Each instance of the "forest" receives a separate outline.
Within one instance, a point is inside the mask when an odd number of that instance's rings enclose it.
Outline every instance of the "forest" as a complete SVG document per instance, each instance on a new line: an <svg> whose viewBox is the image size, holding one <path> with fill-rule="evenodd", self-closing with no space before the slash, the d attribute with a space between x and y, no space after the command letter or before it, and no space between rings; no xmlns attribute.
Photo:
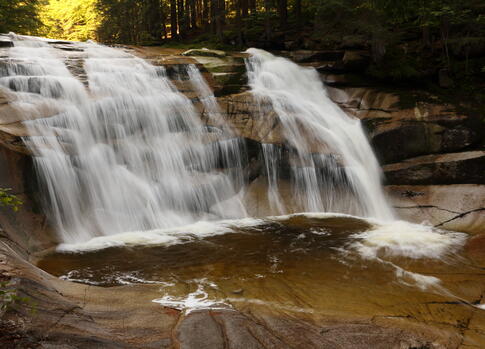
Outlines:
<svg viewBox="0 0 485 349"><path fill-rule="evenodd" d="M164 45L181 48L193 46L234 50L257 47L273 50L293 50L300 49L329 50L350 48L367 50L371 55L372 63L367 70L367 75L393 81L416 81L422 79L436 78L440 71L445 73L445 80L450 76L465 82L475 94L477 77L482 80L485 73L485 2L480 0L236 0L0 0L0 32L12 32L36 35L59 39L84 41L89 39L108 44Z"/></svg>

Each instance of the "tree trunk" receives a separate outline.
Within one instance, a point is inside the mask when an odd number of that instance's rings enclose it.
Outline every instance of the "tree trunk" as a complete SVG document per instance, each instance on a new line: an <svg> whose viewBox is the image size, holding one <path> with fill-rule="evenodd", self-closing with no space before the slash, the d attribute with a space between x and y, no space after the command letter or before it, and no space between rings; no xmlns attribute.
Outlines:
<svg viewBox="0 0 485 349"><path fill-rule="evenodd" d="M299 27L301 27L302 23L301 5L301 0L295 0L294 14L296 19L297 25Z"/></svg>
<svg viewBox="0 0 485 349"><path fill-rule="evenodd" d="M248 0L249 4L249 9L250 9L252 16L254 13L255 15L257 11L256 0Z"/></svg>
<svg viewBox="0 0 485 349"><path fill-rule="evenodd" d="M170 0L170 7L171 27L171 37L172 39L176 39L178 37L177 28L178 27L177 22L177 15L176 0Z"/></svg>
<svg viewBox="0 0 485 349"><path fill-rule="evenodd" d="M178 29L178 33L179 37L183 38L185 34L184 30L185 28L185 17L184 4L184 0L177 0L177 13Z"/></svg>
<svg viewBox="0 0 485 349"><path fill-rule="evenodd" d="M216 34L217 30L217 26L216 21L217 23L218 9L218 0L210 0L210 22L211 32L212 34Z"/></svg>
<svg viewBox="0 0 485 349"><path fill-rule="evenodd" d="M221 43L223 40L223 27L224 7L222 6L225 0L213 0L214 9L215 17L215 26L216 34L218 38Z"/></svg>
<svg viewBox="0 0 485 349"><path fill-rule="evenodd" d="M240 0L241 15L244 19L245 18L248 16L249 10L248 4L248 0Z"/></svg>
<svg viewBox="0 0 485 349"><path fill-rule="evenodd" d="M225 25L226 21L226 1L224 0L220 0L218 1L219 13L222 26Z"/></svg>
<svg viewBox="0 0 485 349"><path fill-rule="evenodd" d="M280 29L285 29L287 25L287 0L278 0L278 12L280 23Z"/></svg>
<svg viewBox="0 0 485 349"><path fill-rule="evenodd" d="M202 0L202 25L205 30L208 30L209 28L209 0Z"/></svg>
<svg viewBox="0 0 485 349"><path fill-rule="evenodd" d="M191 20L190 15L190 0L185 0L184 3L184 10L185 10L184 15L184 19L183 26L184 24L183 32L186 34L188 31L190 27Z"/></svg>
<svg viewBox="0 0 485 349"><path fill-rule="evenodd" d="M196 0L190 0L190 6L191 12L190 10L191 16L191 28L194 29L197 27L196 14Z"/></svg>
<svg viewBox="0 0 485 349"><path fill-rule="evenodd" d="M234 6L235 4L236 18L237 38L237 43L238 47L242 47L242 21L241 23L242 2L245 0L235 0Z"/></svg>
<svg viewBox="0 0 485 349"><path fill-rule="evenodd" d="M160 40L162 35L162 18L163 14L160 2L160 0L151 0L147 6L145 13L146 18L145 23L146 29L152 38L156 40Z"/></svg>
<svg viewBox="0 0 485 349"><path fill-rule="evenodd" d="M265 12L265 37L266 45L268 48L271 38L271 23L270 19L271 13L270 14L271 8L271 1L269 0L264 0Z"/></svg>

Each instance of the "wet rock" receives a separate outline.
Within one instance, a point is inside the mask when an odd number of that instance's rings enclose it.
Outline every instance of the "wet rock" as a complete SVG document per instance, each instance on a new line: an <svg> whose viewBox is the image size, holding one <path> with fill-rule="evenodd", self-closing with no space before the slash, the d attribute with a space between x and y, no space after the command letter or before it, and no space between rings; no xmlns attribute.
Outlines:
<svg viewBox="0 0 485 349"><path fill-rule="evenodd" d="M468 257L472 259L476 264L482 266L480 267L485 267L485 234L481 234L474 236L468 240L465 246L465 250Z"/></svg>
<svg viewBox="0 0 485 349"><path fill-rule="evenodd" d="M205 48L201 48L203 49L191 49L186 51L182 53L182 55L187 56L199 56L216 57L221 58L226 56L226 52L219 50L213 50Z"/></svg>
<svg viewBox="0 0 485 349"><path fill-rule="evenodd" d="M387 184L403 184L412 185L435 184L485 184L485 151L472 151L470 152L454 153L433 155L429 155L408 159L399 163L390 164L383 166Z"/></svg>
<svg viewBox="0 0 485 349"><path fill-rule="evenodd" d="M485 233L485 185L467 184L456 184L454 185L442 185L412 186L404 185L386 186L391 202L399 216L403 219L411 222L420 223L425 222L446 229L477 234L481 234Z"/></svg>
<svg viewBox="0 0 485 349"><path fill-rule="evenodd" d="M272 108L272 104L270 100L256 100L252 93L247 92L220 98L219 101L224 118L237 130L237 134L242 137L265 143L283 143L284 139L281 133L280 124L276 114Z"/></svg>
<svg viewBox="0 0 485 349"><path fill-rule="evenodd" d="M10 37L7 35L0 35L0 48L5 47L12 47L14 46L12 41Z"/></svg>

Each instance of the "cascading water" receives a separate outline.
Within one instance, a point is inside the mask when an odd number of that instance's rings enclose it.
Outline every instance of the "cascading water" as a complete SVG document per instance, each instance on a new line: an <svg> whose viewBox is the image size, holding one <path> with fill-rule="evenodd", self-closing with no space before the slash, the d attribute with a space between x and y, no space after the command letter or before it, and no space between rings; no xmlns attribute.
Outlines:
<svg viewBox="0 0 485 349"><path fill-rule="evenodd" d="M164 67L157 67L124 51L90 43L76 43L79 52L75 59L81 62L86 75L85 84L72 75L63 57L43 39L12 35L15 46L9 50L9 60L2 67L0 84L16 92L17 99L15 103L26 110L48 106L56 112L23 122L30 134L24 140L34 154L49 216L56 226L63 241L73 243L86 241L94 237L129 232L171 228L204 220L241 218L247 215L242 199L247 186L244 168L244 146L236 131L227 123L211 90L195 65L186 65L181 78L196 94L193 103L179 91L169 79ZM387 205L380 187L380 169L358 121L349 117L328 98L316 72L258 49L250 49L247 64L250 88L257 99L269 100L283 128L285 145L262 144L263 171L268 179L268 200L271 214L276 215L304 211L340 212L386 219L392 218L392 212ZM282 164L285 160L297 205L288 207L279 189ZM210 127L204 124L194 103L200 105Z"/></svg>
<svg viewBox="0 0 485 349"><path fill-rule="evenodd" d="M89 90L70 74L63 62L48 44L34 38L16 37L15 47L10 50L10 76L2 79L1 84L23 92L23 100L47 99L61 110L57 115L25 122L33 136L25 139L35 155L35 161L47 199L48 210L64 241L75 242L85 241L93 236L177 226L190 223L200 219L238 217L246 215L244 209L238 201L231 176L220 170L218 153L239 154L226 142L218 148L217 142L205 144L206 131L190 101L176 90L167 78L163 67L153 66L127 53L92 43L80 44L84 50L84 65L87 75Z"/></svg>
<svg viewBox="0 0 485 349"><path fill-rule="evenodd" d="M393 219L393 212L387 204L381 188L381 170L363 131L359 120L348 116L334 103L329 98L315 69L301 67L284 58L276 57L265 51L257 49L246 50L250 56L246 61L251 92L260 100L270 100L281 124L289 153L289 161L293 186L294 196L305 211L340 212L386 220ZM274 178L274 168L279 166L275 161L273 152L264 151L269 182L269 196L279 200Z"/></svg>

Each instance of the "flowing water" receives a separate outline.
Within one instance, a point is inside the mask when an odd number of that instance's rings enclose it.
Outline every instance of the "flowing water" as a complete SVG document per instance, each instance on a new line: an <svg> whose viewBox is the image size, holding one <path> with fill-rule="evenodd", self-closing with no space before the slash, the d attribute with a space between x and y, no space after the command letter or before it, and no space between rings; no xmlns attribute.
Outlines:
<svg viewBox="0 0 485 349"><path fill-rule="evenodd" d="M466 235L395 220L382 192L379 166L358 120L348 116L329 99L315 70L302 67L261 50L250 49L246 63L249 85L258 105L270 101L285 139L285 144L260 144L261 174L271 217L247 218L250 203L244 199L249 187L245 143L226 120L209 86L195 65L184 65L177 79L195 92L191 99L180 92L164 67L155 66L122 50L91 43L75 43L78 51L68 54L55 49L45 40L12 35L15 44L0 68L0 86L15 92L14 107L23 110L29 135L23 138L34 155L47 215L57 229L61 243L55 252L42 256L37 263L40 267L64 279L101 286L146 283L160 285L160 299L153 300L166 306L187 310L204 307L238 308L255 305L295 313L411 318L424 322L438 322L444 311L452 321L466 321L462 310L450 309L454 304L474 312L478 308L483 287L483 269L465 252ZM213 126L204 125L198 108L202 108ZM291 206L315 213L295 214ZM265 117L265 111L261 108L257 117ZM431 304L447 304L434 309Z"/></svg>
<svg viewBox="0 0 485 349"><path fill-rule="evenodd" d="M320 78L315 70L302 68L288 60L258 49L248 49L250 57L247 61L248 78L252 93L261 100L266 99L270 100L282 126L284 135L292 154L290 161L292 178L295 195L304 211L319 212L343 212L366 217L373 217L389 221L394 217L381 190L381 169L363 131L360 121L345 114L327 95ZM271 151L265 151L266 166L276 168L278 160ZM270 191L267 195L276 197L277 188L273 180L269 180Z"/></svg>
<svg viewBox="0 0 485 349"><path fill-rule="evenodd" d="M85 73L85 82L72 75L61 55L44 40L30 37L14 36L14 46L9 52L9 60L0 84L17 92L21 103L34 104L40 101L55 106L58 112L54 115L24 122L32 136L24 138L26 143L35 155L35 163L40 177L48 215L56 227L63 243L84 242L91 237L180 226L198 221L246 217L246 206L241 200L246 186L244 172L245 153L244 144L233 129L225 122L215 97L195 65L187 65L183 75L214 127L204 126L193 103L179 91L168 77L164 67L154 66L124 51L90 43L76 44L81 53L76 57ZM286 59L275 57L266 52L252 49L247 60L249 84L255 97L269 99L282 125L288 151L293 196L301 211L338 212L390 220L393 216L380 189L380 170L358 120L348 117L328 97L315 71L299 67ZM263 144L260 149L265 164L271 214L291 213L284 207L278 187L281 150L270 144Z"/></svg>
<svg viewBox="0 0 485 349"><path fill-rule="evenodd" d="M88 89L70 73L53 48L43 41L20 38L10 51L11 67L9 76L1 78L1 84L24 93L23 100L45 98L62 110L57 115L25 122L35 137L29 137L26 142L35 154L36 165L44 190L48 215L57 227L62 240L66 242L81 242L98 235L108 235L120 232L170 227L191 223L205 217L217 218L242 217L246 211L238 201L234 184L236 176L218 170L220 152L227 167L240 167L240 144L229 139L207 145L204 139L207 133L191 102L174 87L167 77L163 67L155 67L138 58L124 52L92 43L80 44L84 51L83 63L87 78ZM206 89L197 70L191 69L192 82L201 89ZM208 93L202 101L212 108L216 107L213 96Z"/></svg>

